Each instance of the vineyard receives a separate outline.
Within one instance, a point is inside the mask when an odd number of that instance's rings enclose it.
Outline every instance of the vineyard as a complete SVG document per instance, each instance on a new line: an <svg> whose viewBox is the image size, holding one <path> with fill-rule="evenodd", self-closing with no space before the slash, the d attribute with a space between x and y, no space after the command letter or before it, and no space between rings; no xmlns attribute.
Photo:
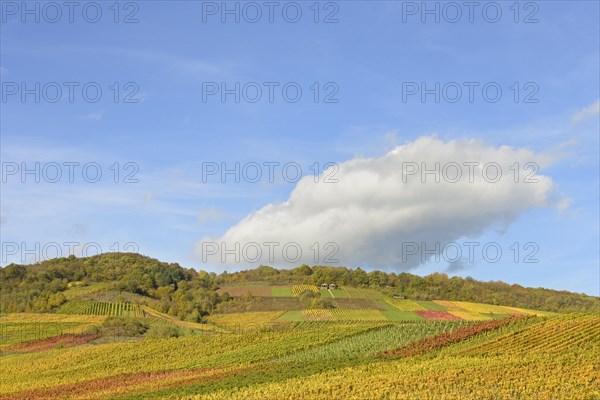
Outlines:
<svg viewBox="0 0 600 400"><path fill-rule="evenodd" d="M257 330L269 326L270 323L282 315L284 311L277 311L273 312L258 312L242 313L218 315L210 316L208 319L209 322L221 327L251 330Z"/></svg>
<svg viewBox="0 0 600 400"><path fill-rule="evenodd" d="M322 309L307 309L299 311L287 311L278 317L278 321L400 321L430 320L432 321L443 320L484 321L494 319L508 318L510 314L485 314L461 308L456 305L436 305L437 310L428 310L425 306L432 308L426 301L425 305L409 300L402 300L380 299L372 304L381 308L344 308ZM528 310L513 310L513 315L535 315L535 313ZM469 303L473 308L482 309L476 303ZM220 317L216 316L210 320L215 321ZM483 310L490 310L484 306ZM538 313L544 315L551 313ZM440 307L444 311L439 311ZM491 308L497 311L497 308Z"/></svg>
<svg viewBox="0 0 600 400"><path fill-rule="evenodd" d="M316 294L320 295L320 290L317 286L313 285L293 285L292 289L292 293L294 297L299 297L302 293L307 291Z"/></svg>
<svg viewBox="0 0 600 400"><path fill-rule="evenodd" d="M273 361L274 364L300 364L306 367L310 363L320 364L325 360L329 362L344 363L355 362L365 357L370 357L373 353L394 348L414 341L423 338L442 333L458 328L462 324L458 323L449 324L445 323L431 323L426 325L420 324L390 325L376 326L369 330L333 343L299 352Z"/></svg>
<svg viewBox="0 0 600 400"><path fill-rule="evenodd" d="M144 313L141 306L136 303L112 302L86 301L71 301L60 307L57 312L61 314L101 315L112 316L117 316L137 318L144 318Z"/></svg>
<svg viewBox="0 0 600 400"><path fill-rule="evenodd" d="M515 319L502 319L483 323L475 324L468 326L458 326L457 329L451 329L449 333L445 331L436 335L432 335L416 341L413 341L399 348L382 353L383 357L406 356L412 356L422 354L437 349L441 348L449 344L456 343L485 332L496 330L502 327L515 323Z"/></svg>
<svg viewBox="0 0 600 400"><path fill-rule="evenodd" d="M409 300L408 300L387 299L387 301L395 307L402 311L417 311L426 310L426 308L413 301Z"/></svg>
<svg viewBox="0 0 600 400"><path fill-rule="evenodd" d="M165 314L146 306L142 306L142 310L144 314L144 321L152 325L172 325L203 332L222 332L221 328L211 324L204 324L188 321L184 321L169 315Z"/></svg>
<svg viewBox="0 0 600 400"><path fill-rule="evenodd" d="M320 326L316 329L305 328L292 330L234 334L191 336L174 339L134 342L112 343L96 346L64 349L57 353L28 354L4 358L0 368L0 395L16 391L26 391L32 388L46 388L61 384L74 384L96 379L119 379L119 374L131 374L143 371L163 371L188 369L196 371L207 368L245 370L247 365L271 360L299 350L323 345L368 330L372 326L350 325L345 327L337 326ZM9 378L7 371L18 375L20 379ZM20 397L12 393L9 398L16 399Z"/></svg>
<svg viewBox="0 0 600 400"><path fill-rule="evenodd" d="M372 309L360 310L362 309L333 309L332 313L335 319L341 321L361 321L365 322L380 321L386 321L389 319L378 310Z"/></svg>
<svg viewBox="0 0 600 400"><path fill-rule="evenodd" d="M52 323L72 323L70 322L79 323L85 323L96 324L101 323L106 318L102 316L86 315L76 315L56 314L44 313L46 314L34 313L12 313L6 315L0 316L0 322L5 323L9 322L18 323L25 323L32 322L41 323L45 322Z"/></svg>
<svg viewBox="0 0 600 400"><path fill-rule="evenodd" d="M531 352L558 353L570 348L585 345L600 347L600 322L598 317L591 315L574 315L569 317L548 320L518 334L506 335L492 342L466 350L463 354L496 354L500 353L509 354L521 354Z"/></svg>
<svg viewBox="0 0 600 400"><path fill-rule="evenodd" d="M487 320L492 319L492 318L483 314L468 311L450 310L452 311L448 311L448 313L460 319L467 320Z"/></svg>
<svg viewBox="0 0 600 400"><path fill-rule="evenodd" d="M111 256L85 260L73 257L26 266L13 265L0 268L0 281L8 283L2 290L0 321L0 400L137 400L158 399L181 400L523 400L600 400L600 317L597 297L509 284L435 275L428 276L364 271L342 267L304 266L285 271L267 266L218 275L134 255L115 258ZM519 307L537 307L554 312Z"/></svg>
<svg viewBox="0 0 600 400"><path fill-rule="evenodd" d="M548 312L528 310L519 308L502 306L475 303L463 302L451 302L453 305L468 311L485 314L505 314L503 315L512 314L541 315L548 315L553 314Z"/></svg>
<svg viewBox="0 0 600 400"><path fill-rule="evenodd" d="M0 322L0 349L17 344L40 340L55 336L59 336L68 333L72 333L80 330L88 325L76 322Z"/></svg>
<svg viewBox="0 0 600 400"><path fill-rule="evenodd" d="M4 350L11 346L68 334L76 334L84 332L87 328L100 326L106 317L98 316L68 315L46 314L33 314L22 313L18 314L11 314L0 317L0 350Z"/></svg>
<svg viewBox="0 0 600 400"><path fill-rule="evenodd" d="M307 310L302 310L301 313L305 320L310 321L333 320L334 316L331 310L325 309L309 309Z"/></svg>
<svg viewBox="0 0 600 400"><path fill-rule="evenodd" d="M480 321L509 317L511 315L528 315L549 316L555 313L505 306L458 301L438 300L425 301L390 297L376 289L345 286L329 289L310 284L299 284L286 286L280 285L269 286L263 282L251 282L247 284L224 286L218 289L218 293L228 293L234 297L246 296L250 294L261 299L267 298L272 300L249 305L244 309L227 310L230 312L236 312L243 311L254 312L284 310L298 303L290 303L286 299L298 299L302 293L309 292L332 301L336 309L342 310L347 309L380 310L372 315L363 314L362 320L371 320L405 321L426 319L435 320L457 320ZM298 314L295 310L286 313L282 320L300 321L323 320L354 320L359 317L333 316L326 312L320 313L311 311Z"/></svg>
<svg viewBox="0 0 600 400"><path fill-rule="evenodd" d="M242 297L242 305L252 305L257 298L268 297L272 308L217 314L205 315L201 322L184 321L155 309L155 300L138 295L112 291L105 287L73 286L68 301L49 314L11 314L0 317L0 400L68 398L73 399L109 398L118 399L168 398L177 399L409 399L554 398L581 398L600 377L597 364L592 361L600 354L600 317L589 314L562 315L503 306L443 300L423 301L388 297L374 289L345 287L327 290L314 285L269 286L258 282L250 285L227 286L218 290ZM130 340L110 339L109 330L91 330L113 320L108 317L124 317L127 324L143 323L150 332ZM326 302L328 308L314 308L301 294L309 291ZM179 332L173 337L156 336L156 332L170 332Z"/></svg>
<svg viewBox="0 0 600 400"><path fill-rule="evenodd" d="M423 311L416 311L417 314L427 319L432 320L460 320L462 319L457 316L449 313L450 312L440 311L434 311L427 310Z"/></svg>
<svg viewBox="0 0 600 400"><path fill-rule="evenodd" d="M395 326L372 330L319 348L288 356L280 360L288 365L298 363L309 366L325 360L346 367L316 372L308 377L289 378L281 382L266 382L239 388L227 388L217 392L195 395L193 399L381 399L522 399L526 398L555 399L596 399L600 394L597 383L600 378L600 368L596 361L600 351L600 317L588 315L582 316L554 317L548 320L529 318L485 322L479 327L475 325L460 327L466 322L441 322L424 324L447 324L446 329L423 332L416 328L411 335L402 336ZM399 359L365 363L349 360L343 356L369 357L369 350L387 348L390 342L416 351L407 351L405 356ZM496 343L502 351L494 355L483 351L492 343ZM538 346L531 346L540 332L547 338ZM546 352L546 345L558 350L552 354ZM512 337L509 347L499 343ZM441 350L435 358L426 355ZM510 346L520 349L517 354ZM574 332L575 325L582 325ZM442 332L438 339L435 332ZM555 343L565 343L557 347Z"/></svg>
<svg viewBox="0 0 600 400"><path fill-rule="evenodd" d="M212 323L225 327L245 324L258 326L289 317L290 321L280 329L222 330L212 334L93 345L78 345L88 339L84 336L64 348L41 351L39 345L35 353L11 354L3 357L0 367L0 399L100 398L245 399L480 399L493 398L594 399L600 374L597 358L600 353L600 316L589 314L579 314L542 317L528 316L481 321L457 320L421 320L391 322L382 311L373 309L316 310L230 314L210 317ZM102 318L94 316L63 315L62 318Z"/></svg>

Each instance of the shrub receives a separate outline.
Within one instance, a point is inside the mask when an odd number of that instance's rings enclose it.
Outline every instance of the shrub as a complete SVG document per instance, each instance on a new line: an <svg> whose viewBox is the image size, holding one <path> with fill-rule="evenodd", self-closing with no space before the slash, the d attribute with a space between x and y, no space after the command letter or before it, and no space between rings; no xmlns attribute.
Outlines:
<svg viewBox="0 0 600 400"><path fill-rule="evenodd" d="M85 329L82 333L87 335L92 334L97 334L101 333L101 328L95 325L91 325L86 328Z"/></svg>
<svg viewBox="0 0 600 400"><path fill-rule="evenodd" d="M306 290L307 291L303 291L299 296L299 300L304 304L311 302L315 297L315 295L313 292Z"/></svg>
<svg viewBox="0 0 600 400"><path fill-rule="evenodd" d="M157 339L162 338L167 338L178 337L182 336L182 332L178 327L167 325L157 325L159 326L154 326L149 329L145 336L149 338Z"/></svg>
<svg viewBox="0 0 600 400"><path fill-rule="evenodd" d="M138 320L134 319L119 317L109 317L102 323L103 332L105 335L114 336L126 336L130 337L139 336L143 334L148 330L148 326Z"/></svg>
<svg viewBox="0 0 600 400"><path fill-rule="evenodd" d="M326 298L313 298L310 303L310 308L319 309L331 309L335 308L335 307L331 300Z"/></svg>

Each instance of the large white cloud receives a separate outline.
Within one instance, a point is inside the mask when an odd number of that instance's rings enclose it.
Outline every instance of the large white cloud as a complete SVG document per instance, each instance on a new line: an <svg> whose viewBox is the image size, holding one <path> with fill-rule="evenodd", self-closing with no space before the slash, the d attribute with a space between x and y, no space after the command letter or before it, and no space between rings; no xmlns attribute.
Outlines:
<svg viewBox="0 0 600 400"><path fill-rule="evenodd" d="M340 163L335 177L338 183L315 182L312 176L301 179L286 202L268 205L246 217L219 237L202 239L196 246L196 252L207 264L224 266L268 264L282 267L303 264L365 265L408 271L422 263L422 253L408 257L406 243L423 243L429 249L466 237L476 237L492 226L507 226L526 210L552 205L553 180L539 171L532 176L534 166L524 169L528 162L543 168L552 162L551 157L525 149L517 149L506 146L496 147L474 139L443 141L433 137L422 137L414 141L398 147L379 158L359 158ZM422 175L423 166L432 171L437 163L440 167L439 183L435 182L435 174ZM467 162L479 163L470 173ZM460 166L462 175L457 182L456 165ZM495 166L501 166L501 175L498 180ZM296 251L300 247L303 256L296 260ZM318 243L320 251L316 258L314 243ZM520 171L515 184L515 164ZM325 257L337 248L335 257ZM282 248L288 243L297 243L288 246L285 253ZM410 175L416 166L419 171ZM482 166L487 164L485 175ZM259 248L261 257L257 258Z"/></svg>

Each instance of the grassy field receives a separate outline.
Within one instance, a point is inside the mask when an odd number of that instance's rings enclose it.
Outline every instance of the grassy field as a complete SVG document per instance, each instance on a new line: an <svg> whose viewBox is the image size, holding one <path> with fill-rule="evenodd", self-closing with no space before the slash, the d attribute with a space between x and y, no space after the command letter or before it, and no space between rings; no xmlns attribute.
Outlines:
<svg viewBox="0 0 600 400"><path fill-rule="evenodd" d="M304 321L304 317L303 316L302 311L287 311L277 318L276 321L297 322Z"/></svg>
<svg viewBox="0 0 600 400"><path fill-rule="evenodd" d="M289 287L283 287L276 286L272 287L271 295L274 297L292 297L292 289Z"/></svg>
<svg viewBox="0 0 600 400"><path fill-rule="evenodd" d="M403 311L397 310L387 310L385 311L381 311L381 314L385 316L388 320L393 321L407 321L420 320L424 320L425 318L421 316L414 312Z"/></svg>
<svg viewBox="0 0 600 400"><path fill-rule="evenodd" d="M410 300L387 299L386 300L386 301L398 309L402 311L411 311L426 310L426 308L414 301Z"/></svg>
<svg viewBox="0 0 600 400"><path fill-rule="evenodd" d="M350 296L345 289L331 289L330 291L332 294L334 298L343 299L350 298Z"/></svg>

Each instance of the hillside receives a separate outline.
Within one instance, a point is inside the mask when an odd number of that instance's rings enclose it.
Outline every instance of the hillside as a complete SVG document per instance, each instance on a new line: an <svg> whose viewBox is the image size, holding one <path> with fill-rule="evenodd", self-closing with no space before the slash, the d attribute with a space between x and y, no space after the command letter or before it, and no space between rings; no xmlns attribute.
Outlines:
<svg viewBox="0 0 600 400"><path fill-rule="evenodd" d="M211 315L207 320L215 324L228 324L242 320L258 324L291 322L295 323L316 321L375 322L398 321L422 321L426 320L441 321L480 321L506 318L512 316L536 315L540 316L551 315L551 312L533 310L514 307L468 302L443 300L421 301L390 297L375 289L338 286L332 289L307 284L286 286L282 285L272 286L257 283L253 285L235 286L223 286L217 291L225 296L234 295L232 299L218 305L217 310L223 313Z"/></svg>
<svg viewBox="0 0 600 400"><path fill-rule="evenodd" d="M121 302L142 304L179 319L201 323L210 314L227 312L254 311L300 310L306 307L295 299L292 292L294 286L334 283L341 288L320 293L321 297L328 298L338 308L375 308L383 311L389 305L380 303L373 304L373 299L400 297L416 301L444 300L470 302L555 312L587 312L599 310L600 298L563 291L529 288L498 282L479 282L469 278L449 277L443 274L434 274L424 277L403 273L366 272L360 269L350 269L343 267L303 266L290 270L280 270L265 266L242 272L217 274L183 268L177 264L163 262L134 253L108 253L86 258L71 257L54 259L31 265L10 265L0 269L0 312L44 312L55 311L69 302L90 300L107 303L114 302L118 295ZM320 303L314 301L310 308L327 308L328 301ZM256 299L231 300L232 297L244 297L251 292ZM369 292L368 301L361 301L360 291ZM81 303L72 307L87 307Z"/></svg>
<svg viewBox="0 0 600 400"><path fill-rule="evenodd" d="M600 317L589 313L543 317L524 317L473 323L462 321L386 322L303 324L291 329L191 336L156 340L115 341L94 345L76 342L82 335L71 337L59 347L51 348L42 344L29 345L29 351L14 346L2 355L0 366L0 399L159 399L384 399L470 399L495 398L594 399L600 395L597 384L600 376L597 360L600 353ZM9 316L0 318L3 324Z"/></svg>
<svg viewBox="0 0 600 400"><path fill-rule="evenodd" d="M135 254L109 254L96 257L58 259L27 266L12 265L1 270L3 314L0 321L0 399L160 399L323 399L352 398L403 399L426 398L587 398L600 376L596 361L600 351L600 317L595 313L561 314L511 305L467 301L458 290L452 298L439 298L433 293L445 293L446 285L461 283L484 293L495 286L506 287L518 304L555 292L445 277L439 274L415 280L429 284L399 285L408 276L337 268L303 266L286 272L267 267L231 274L217 274L185 269ZM558 296L584 308L596 304L597 298L563 292ZM415 287L431 297L410 295ZM368 283L377 277L379 283Z"/></svg>

